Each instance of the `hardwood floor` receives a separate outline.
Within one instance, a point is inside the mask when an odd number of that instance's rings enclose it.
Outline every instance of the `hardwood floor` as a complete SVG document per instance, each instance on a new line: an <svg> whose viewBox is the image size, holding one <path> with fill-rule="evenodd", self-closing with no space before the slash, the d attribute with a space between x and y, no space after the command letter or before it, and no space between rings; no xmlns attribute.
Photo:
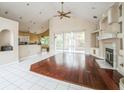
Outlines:
<svg viewBox="0 0 124 93"><path fill-rule="evenodd" d="M90 55L86 55L78 53L62 53L64 54L59 54L48 58L39 62L35 63L31 65L31 69L30 70L34 72L48 76L54 78L68 82L77 84L83 86L84 86L95 89L109 90L110 89L119 89L119 79L123 76L116 71L114 70L107 69L103 69L99 68L99 66L95 61L95 57L94 57Z"/></svg>

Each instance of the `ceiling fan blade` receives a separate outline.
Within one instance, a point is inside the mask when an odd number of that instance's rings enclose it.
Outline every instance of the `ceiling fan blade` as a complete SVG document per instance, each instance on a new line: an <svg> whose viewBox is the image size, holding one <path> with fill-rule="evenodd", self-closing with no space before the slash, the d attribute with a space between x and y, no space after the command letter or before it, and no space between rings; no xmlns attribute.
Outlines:
<svg viewBox="0 0 124 93"><path fill-rule="evenodd" d="M66 12L68 13L64 13L65 15L70 14L72 13L70 12Z"/></svg>
<svg viewBox="0 0 124 93"><path fill-rule="evenodd" d="M57 11L60 15L62 12L58 11Z"/></svg>
<svg viewBox="0 0 124 93"><path fill-rule="evenodd" d="M70 18L70 16L66 16L66 14L64 17Z"/></svg>
<svg viewBox="0 0 124 93"><path fill-rule="evenodd" d="M63 6L64 2L61 2L61 11L57 11L58 15L53 16L56 17L60 17L60 19L64 19L62 18L65 17L69 18L71 17L66 15L69 14L71 14L70 10L69 12L64 12L63 10Z"/></svg>
<svg viewBox="0 0 124 93"><path fill-rule="evenodd" d="M55 17L59 17L61 15L54 15L56 16L52 16Z"/></svg>

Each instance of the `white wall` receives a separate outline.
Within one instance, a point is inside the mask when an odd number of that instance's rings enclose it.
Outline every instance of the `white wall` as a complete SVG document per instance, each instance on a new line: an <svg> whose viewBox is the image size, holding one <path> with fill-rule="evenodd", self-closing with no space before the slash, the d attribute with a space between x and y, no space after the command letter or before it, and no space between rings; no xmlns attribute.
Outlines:
<svg viewBox="0 0 124 93"><path fill-rule="evenodd" d="M124 3L119 3L122 4L122 17L118 19L121 21L122 21L122 34L118 37L122 37L123 43L123 49L120 49L120 46L119 49L118 62L118 67L117 68L119 72L122 72L120 73L124 75L124 67L121 66L122 63L124 66ZM119 43L120 45L120 42Z"/></svg>
<svg viewBox="0 0 124 93"><path fill-rule="evenodd" d="M54 41L54 34L57 33L70 32L74 31L72 32L77 31L85 31L86 39L86 51L89 52L90 52L91 41L90 43L91 39L90 40L91 36L91 33L90 35L91 31L93 31L95 29L95 25L93 23L86 20L82 20L75 17L71 17L70 19L66 18L61 19L61 20L58 18L54 18L50 20L49 28L50 30L50 52L54 52L55 51L54 48L54 44L55 46Z"/></svg>
<svg viewBox="0 0 124 93"><path fill-rule="evenodd" d="M11 40L10 38L11 42L11 43L13 47L13 51L3 51L5 52L0 51L0 64L3 64L13 62L18 61L18 22L7 19L0 17L0 31L2 31L4 29L8 29L11 33Z"/></svg>

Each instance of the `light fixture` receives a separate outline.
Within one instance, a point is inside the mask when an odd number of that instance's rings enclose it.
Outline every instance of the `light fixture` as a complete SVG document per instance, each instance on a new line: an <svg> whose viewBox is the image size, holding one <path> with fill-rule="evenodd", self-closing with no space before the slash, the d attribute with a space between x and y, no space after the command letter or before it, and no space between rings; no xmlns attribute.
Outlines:
<svg viewBox="0 0 124 93"><path fill-rule="evenodd" d="M93 7L90 9L94 9L93 10L97 8Z"/></svg>
<svg viewBox="0 0 124 93"><path fill-rule="evenodd" d="M99 18L97 16L93 16L94 20L95 19Z"/></svg>
<svg viewBox="0 0 124 93"><path fill-rule="evenodd" d="M41 14L42 14L42 12L38 13Z"/></svg>
<svg viewBox="0 0 124 93"><path fill-rule="evenodd" d="M5 11L5 14L8 14L8 11Z"/></svg>
<svg viewBox="0 0 124 93"><path fill-rule="evenodd" d="M21 15L19 18L20 19L22 19Z"/></svg>
<svg viewBox="0 0 124 93"><path fill-rule="evenodd" d="M31 4L27 3L26 5L29 6Z"/></svg>
<svg viewBox="0 0 124 93"><path fill-rule="evenodd" d="M33 24L36 24L34 21Z"/></svg>
<svg viewBox="0 0 124 93"><path fill-rule="evenodd" d="M61 10L56 12L59 14L54 16L55 17L60 17L61 20L63 17L69 18L71 17L67 15L72 13L70 11L68 12L64 12L63 8L64 2L61 2Z"/></svg>
<svg viewBox="0 0 124 93"><path fill-rule="evenodd" d="M93 16L93 18L96 20L94 20L96 23L96 30L99 29L99 21L97 16Z"/></svg>

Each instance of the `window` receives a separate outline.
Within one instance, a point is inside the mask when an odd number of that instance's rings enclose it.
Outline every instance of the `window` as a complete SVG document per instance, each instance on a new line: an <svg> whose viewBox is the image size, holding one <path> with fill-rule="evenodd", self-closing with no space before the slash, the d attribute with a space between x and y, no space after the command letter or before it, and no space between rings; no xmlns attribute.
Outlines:
<svg viewBox="0 0 124 93"><path fill-rule="evenodd" d="M77 50L83 50L83 49L85 46L85 36L84 32L77 32L79 33L74 33L76 45L75 43L76 47L75 45L76 49Z"/></svg>
<svg viewBox="0 0 124 93"><path fill-rule="evenodd" d="M13 49L13 36L10 30L6 29L5 29L1 31L0 32L0 51L12 51Z"/></svg>
<svg viewBox="0 0 124 93"><path fill-rule="evenodd" d="M74 33L72 32L68 33L64 33L63 36L64 34L64 50L67 51L73 51L75 47L74 48L75 43L74 38Z"/></svg>
<svg viewBox="0 0 124 93"><path fill-rule="evenodd" d="M47 36L43 37L42 36L41 40L40 40L42 45L44 46L48 46L49 44L49 37Z"/></svg>
<svg viewBox="0 0 124 93"><path fill-rule="evenodd" d="M63 50L63 42L64 44L63 39L63 34L56 34L55 37L55 49L58 50Z"/></svg>
<svg viewBox="0 0 124 93"><path fill-rule="evenodd" d="M65 33L57 34L55 36L55 49L56 51L61 50L70 52L83 51L84 51L85 45L85 33L83 32L67 32L69 33Z"/></svg>

